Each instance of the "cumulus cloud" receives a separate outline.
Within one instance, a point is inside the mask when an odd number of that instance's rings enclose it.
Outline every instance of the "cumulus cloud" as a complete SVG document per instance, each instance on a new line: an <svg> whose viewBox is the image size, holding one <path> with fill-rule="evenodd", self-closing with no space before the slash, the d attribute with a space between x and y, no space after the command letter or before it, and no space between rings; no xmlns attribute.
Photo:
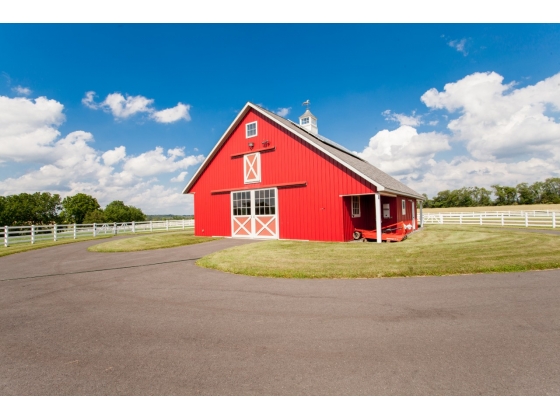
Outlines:
<svg viewBox="0 0 560 420"><path fill-rule="evenodd" d="M454 83L447 83L441 93L434 87L421 96L421 100L430 108L460 113L458 118L451 118L447 126L457 140L465 142L468 152L477 159L525 157L532 154L542 157L553 155L560 159L560 124L546 114L548 106L557 111L560 109L560 73L535 84L516 89L514 83L504 84L502 76L494 72L472 74Z"/></svg>
<svg viewBox="0 0 560 420"><path fill-rule="evenodd" d="M184 152L182 148L170 149L165 155L163 147L156 147L154 150L143 153L135 157L129 158L125 163L123 167L125 171L137 176L149 176L158 174L175 172L178 170L185 169L190 166L198 164L204 160L204 155L184 157Z"/></svg>
<svg viewBox="0 0 560 420"><path fill-rule="evenodd" d="M110 150L102 154L103 162L104 160L105 165L110 166L112 166L124 159L126 156L126 150L125 146L119 146L112 150Z"/></svg>
<svg viewBox="0 0 560 420"><path fill-rule="evenodd" d="M82 104L91 109L101 109L113 115L117 119L125 119L137 114L147 114L152 119L160 123L172 123L181 120L191 121L191 118L189 113L191 106L180 102L174 107L158 111L152 107L155 99L149 99L141 95L133 96L127 94L123 95L117 92L108 95L103 101L99 103L95 101L96 92L92 91L88 91L82 100Z"/></svg>
<svg viewBox="0 0 560 420"><path fill-rule="evenodd" d="M184 180L187 168L202 161L204 156L185 156L183 148L171 148L164 154L163 149L159 147L136 156L127 156L125 146L119 146L105 152L94 148L94 136L86 131L74 131L61 138L58 128L64 122L63 105L56 101L42 97L32 100L25 98L11 98L0 96L0 154L6 166L15 162L24 162L32 167L26 173L0 180L0 195L17 194L23 192L48 191L66 196L82 192L95 196L103 206L112 200L123 200L128 204L137 205L148 213L171 212L182 214L192 214L192 200L175 189L160 184L156 174L183 171L176 177ZM120 171L115 165L123 162Z"/></svg>
<svg viewBox="0 0 560 420"><path fill-rule="evenodd" d="M91 109L98 109L99 105L95 102L94 98L96 95L94 91L87 91L85 95L81 102L82 102L82 104Z"/></svg>
<svg viewBox="0 0 560 420"><path fill-rule="evenodd" d="M160 123L172 123L183 119L190 122L191 118L189 112L191 106L183 104L179 102L177 106L172 108L165 109L161 111L153 112L151 116L153 119Z"/></svg>
<svg viewBox="0 0 560 420"><path fill-rule="evenodd" d="M402 126L392 131L386 130L382 130L370 139L368 146L358 155L382 170L393 175L405 175L409 177L417 177L433 163L433 159L436 153L450 149L447 136L436 132L424 133L419 134L415 128L408 126Z"/></svg>
<svg viewBox="0 0 560 420"><path fill-rule="evenodd" d="M175 177L171 178L171 182L184 182L184 180L186 176L188 173L187 171L184 171Z"/></svg>
<svg viewBox="0 0 560 420"><path fill-rule="evenodd" d="M0 96L0 161L11 160L19 162L40 159L51 159L53 150L52 146L54 141L60 134L57 128L66 120L63 112L64 106L59 102L42 97L33 100L25 98L11 98L4 96Z"/></svg>
<svg viewBox="0 0 560 420"><path fill-rule="evenodd" d="M471 74L458 81L446 84L441 92L434 87L421 95L421 101L433 112L439 112L438 119L426 123L434 128L440 120L447 122L445 128L427 133L418 133L410 121L396 117L403 115L387 111L383 113L386 119L399 122L402 126L393 131L383 130L374 135L360 155L373 164L419 191L432 195L442 190L471 186L488 187L495 183L514 185L520 182L532 182L549 177L560 176L560 124L556 122L560 113L560 73L532 85L520 87L514 82L504 84L504 77L494 72Z"/></svg>
<svg viewBox="0 0 560 420"><path fill-rule="evenodd" d="M398 122L401 125L405 125L414 127L420 125L422 121L420 116L415 116L416 112L413 111L412 115L408 116L404 114L400 114L391 112L391 110L385 110L382 114L385 118L385 120Z"/></svg>
<svg viewBox="0 0 560 420"><path fill-rule="evenodd" d="M31 95L32 91L30 88L24 87L20 85L13 87L12 90L14 92L18 95L24 96L28 96Z"/></svg>
<svg viewBox="0 0 560 420"><path fill-rule="evenodd" d="M450 40L447 45L462 53L465 56L469 55L468 54L465 48L466 46L467 40L468 39L464 38L460 40Z"/></svg>
<svg viewBox="0 0 560 420"><path fill-rule="evenodd" d="M151 105L154 101L153 99L149 99L141 95L135 96L126 95L126 97L119 93L113 93L108 95L104 101L99 105L104 109L108 111L116 118L124 119L138 113L152 113L153 111Z"/></svg>
<svg viewBox="0 0 560 420"><path fill-rule="evenodd" d="M291 107L286 107L288 108L278 108L278 111L277 109L276 114L282 117L286 117L290 112L291 111Z"/></svg>

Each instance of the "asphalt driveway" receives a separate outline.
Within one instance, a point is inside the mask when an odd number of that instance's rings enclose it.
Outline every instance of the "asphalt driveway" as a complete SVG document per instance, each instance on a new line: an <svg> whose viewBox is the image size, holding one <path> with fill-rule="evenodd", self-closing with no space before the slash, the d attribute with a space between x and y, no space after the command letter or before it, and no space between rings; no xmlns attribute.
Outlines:
<svg viewBox="0 0 560 420"><path fill-rule="evenodd" d="M105 254L87 252L93 241L54 247L0 258L0 395L309 395L349 394L354 395L519 395L560 394L560 270L507 274L362 280L292 280L257 278L232 275L197 267L193 261L209 252L244 243L238 240L226 239L178 248L130 253Z"/></svg>

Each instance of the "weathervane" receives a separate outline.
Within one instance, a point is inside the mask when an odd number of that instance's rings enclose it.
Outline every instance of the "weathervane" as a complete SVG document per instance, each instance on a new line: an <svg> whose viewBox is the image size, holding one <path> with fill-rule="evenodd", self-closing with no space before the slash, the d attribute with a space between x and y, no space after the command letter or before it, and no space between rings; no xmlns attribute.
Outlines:
<svg viewBox="0 0 560 420"><path fill-rule="evenodd" d="M310 102L311 101L307 100L301 104L303 105L301 106L306 106L307 108L307 110L309 110Z"/></svg>

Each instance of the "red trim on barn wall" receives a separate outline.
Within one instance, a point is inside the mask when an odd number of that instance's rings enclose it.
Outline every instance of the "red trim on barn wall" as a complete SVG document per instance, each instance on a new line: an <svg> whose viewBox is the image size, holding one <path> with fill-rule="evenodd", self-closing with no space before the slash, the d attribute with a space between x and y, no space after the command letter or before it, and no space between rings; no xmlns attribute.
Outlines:
<svg viewBox="0 0 560 420"><path fill-rule="evenodd" d="M245 155L254 153L259 152L265 152L274 151L275 149L275 147L269 147L267 148L263 148L250 150L245 152L235 153L237 154L232 154L231 157L232 158L240 157Z"/></svg>
<svg viewBox="0 0 560 420"><path fill-rule="evenodd" d="M265 185L260 185L257 187L249 188L251 187L239 188L233 188L218 190L211 191L211 194L217 194L230 192L235 191L248 191L256 189L278 188L297 187L306 186L308 182L304 181L299 182L295 182L279 184Z"/></svg>
<svg viewBox="0 0 560 420"><path fill-rule="evenodd" d="M301 239L308 240L341 241L345 240L343 215L343 201L342 194L364 194L376 192L376 187L363 179L336 161L310 145L252 108L240 121L191 188L190 192L196 192L194 203L196 221L194 234L204 236L231 236L231 211L230 194L211 194L212 191L224 190L224 183L231 189L247 189L243 176L243 159L231 159L233 155L246 148L249 140L245 138L245 123L257 120L258 135L249 139L257 145L266 139L276 149L275 153L262 153L261 158L261 182L251 184L250 189L266 188L266 186L292 183L294 179L305 179L308 185L304 188L283 188L278 190L279 235L281 239Z"/></svg>

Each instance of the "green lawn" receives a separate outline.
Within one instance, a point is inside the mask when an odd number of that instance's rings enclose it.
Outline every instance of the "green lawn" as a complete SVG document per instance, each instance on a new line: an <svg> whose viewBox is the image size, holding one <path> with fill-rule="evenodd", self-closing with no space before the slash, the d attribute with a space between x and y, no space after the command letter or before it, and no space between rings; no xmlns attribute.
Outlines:
<svg viewBox="0 0 560 420"><path fill-rule="evenodd" d="M560 236L522 231L504 230L500 228L433 225L410 235L408 239L400 243L345 243L274 241L259 242L227 249L207 256L197 261L199 266L240 274L258 276L292 278L362 278L391 277L522 271L540 269L560 268Z"/></svg>
<svg viewBox="0 0 560 420"><path fill-rule="evenodd" d="M159 233L140 236L119 240L106 242L89 247L88 250L98 252L127 252L168 248L195 244L218 239L209 237L197 237L191 232L180 231L182 232Z"/></svg>
<svg viewBox="0 0 560 420"><path fill-rule="evenodd" d="M113 235L99 235L96 237L83 237L76 239L61 239L55 242L52 240L46 240L38 242L34 244L26 243L22 243L12 244L8 247L4 247L3 244L0 247L0 257L12 254L50 247L55 246L85 241L107 238L111 237Z"/></svg>

